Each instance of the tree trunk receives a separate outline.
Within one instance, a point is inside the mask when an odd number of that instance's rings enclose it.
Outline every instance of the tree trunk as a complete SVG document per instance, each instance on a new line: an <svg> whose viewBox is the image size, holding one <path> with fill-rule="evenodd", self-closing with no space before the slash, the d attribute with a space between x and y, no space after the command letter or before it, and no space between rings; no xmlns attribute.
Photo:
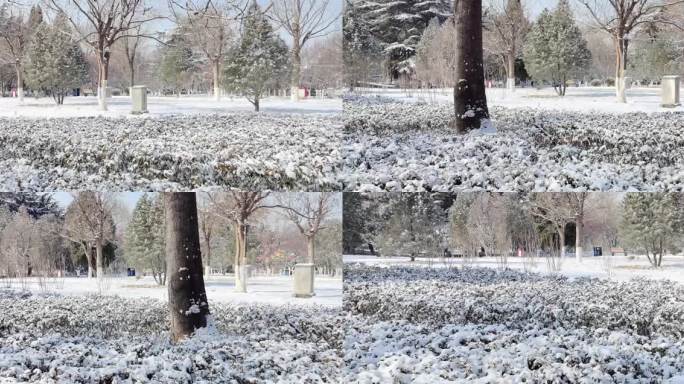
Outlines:
<svg viewBox="0 0 684 384"><path fill-rule="evenodd" d="M583 234L584 230L583 213L577 216L575 224L575 234L576 238L575 247L576 260L581 263L583 256Z"/></svg>
<svg viewBox="0 0 684 384"><path fill-rule="evenodd" d="M255 108L255 112L259 112L260 110L260 101L258 96L256 96L254 100L253 104Z"/></svg>
<svg viewBox="0 0 684 384"><path fill-rule="evenodd" d="M88 278L94 278L95 276L95 266L93 254L93 248L91 244L87 244L87 249L86 256L88 264Z"/></svg>
<svg viewBox="0 0 684 384"><path fill-rule="evenodd" d="M507 73L507 89L511 91L515 91L515 50L512 49L507 55L506 59L507 59L506 71Z"/></svg>
<svg viewBox="0 0 684 384"><path fill-rule="evenodd" d="M206 327L209 310L203 278L198 223L196 199L195 193L164 193L164 206L166 218L166 244L168 287L168 298L171 323L171 340L175 342L186 338L199 328Z"/></svg>
<svg viewBox="0 0 684 384"><path fill-rule="evenodd" d="M296 102L300 100L299 95L299 88L301 84L301 53L300 38L299 33L297 30L293 38L292 57L292 64L291 87L291 100Z"/></svg>
<svg viewBox="0 0 684 384"><path fill-rule="evenodd" d="M309 235L311 236L307 236L307 263L314 264L315 260L315 236L313 235Z"/></svg>
<svg viewBox="0 0 684 384"><path fill-rule="evenodd" d="M103 244L101 239L97 239L96 242L96 274L98 281L102 281L102 280L104 276L103 257Z"/></svg>
<svg viewBox="0 0 684 384"><path fill-rule="evenodd" d="M627 43L624 36L619 35L613 38L616 50L616 75L615 82L617 101L621 103L626 103L625 73L626 65Z"/></svg>
<svg viewBox="0 0 684 384"><path fill-rule="evenodd" d="M246 247L247 227L245 223L236 224L236 246L235 269L235 291L241 293L247 293L247 276L245 268L246 256Z"/></svg>
<svg viewBox="0 0 684 384"><path fill-rule="evenodd" d="M559 231L559 245L560 257L561 259L565 257L566 250L565 239L565 225L562 225Z"/></svg>
<svg viewBox="0 0 684 384"><path fill-rule="evenodd" d="M15 67L16 67L17 85L17 96L19 100L19 102L23 104L24 100L23 78L22 68L20 64L17 63Z"/></svg>
<svg viewBox="0 0 684 384"><path fill-rule="evenodd" d="M456 64L455 75L456 82L454 92L455 118L453 124L458 133L465 133L471 130L480 128L484 120L489 119L485 90L483 59L482 28L482 0L455 0L454 7L456 36L455 59Z"/></svg>
<svg viewBox="0 0 684 384"><path fill-rule="evenodd" d="M214 100L216 101L220 101L221 97L220 76L220 62L221 61L217 60L212 63L213 75L213 85L214 91L213 89Z"/></svg>
<svg viewBox="0 0 684 384"><path fill-rule="evenodd" d="M99 73L98 96L98 101L100 110L104 111L108 111L107 102L108 73L109 63L107 58L101 57L99 65Z"/></svg>

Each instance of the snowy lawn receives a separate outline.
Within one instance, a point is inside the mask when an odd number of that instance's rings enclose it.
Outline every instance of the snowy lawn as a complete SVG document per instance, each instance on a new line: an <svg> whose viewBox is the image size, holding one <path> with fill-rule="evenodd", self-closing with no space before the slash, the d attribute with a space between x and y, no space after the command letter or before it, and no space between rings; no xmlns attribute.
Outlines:
<svg viewBox="0 0 684 384"><path fill-rule="evenodd" d="M536 108L550 110L609 113L624 113L643 112L647 113L658 112L684 112L684 106L669 108L661 107L661 92L659 87L643 87L633 88L626 91L628 103L616 103L615 89L611 87L568 87L565 97L559 97L552 88L546 88L538 89L529 87L525 88L518 87L512 92L503 88L490 88L486 90L488 105L512 108ZM409 102L453 103L453 89L411 89L407 90L397 89L386 89L379 91L375 89L361 89L360 91L365 95L390 97L397 100Z"/></svg>
<svg viewBox="0 0 684 384"><path fill-rule="evenodd" d="M130 115L132 105L130 97L124 96L116 96L108 100L108 111L99 111L97 97L66 97L64 105L60 106L55 104L52 98L25 98L25 102L21 105L16 98L0 98L0 117L54 118L61 117L93 117L97 116L112 117L126 117L137 118ZM253 106L244 98L233 98L225 97L217 102L213 98L204 96L160 97L148 96L148 113L143 117L156 117L177 115L208 114L244 112L253 112ZM305 99L298 102L292 102L289 98L275 97L270 97L262 100L261 111L265 113L330 114L338 114L342 112L342 101L338 99Z"/></svg>
<svg viewBox="0 0 684 384"><path fill-rule="evenodd" d="M352 324L346 334L344 345L347 382L372 383L515 383L522 382L541 383L676 383L684 377L684 286L675 282L638 279L626 282L584 278L574 279L509 270L502 272L489 268L450 268L378 267L355 265L345 269L345 311L351 314Z"/></svg>
<svg viewBox="0 0 684 384"><path fill-rule="evenodd" d="M337 383L342 371L343 318L338 309L311 306L209 303L212 314L211 327L201 331L190 340L174 345L170 344L168 334L168 307L161 300L97 296L73 297L67 296L19 294L14 291L0 290L0 382L85 383L258 383L266 382L299 383Z"/></svg>
<svg viewBox="0 0 684 384"><path fill-rule="evenodd" d="M259 189L282 190L339 190L337 175L341 162L340 151L343 129L339 116L320 114L259 114L243 112L223 115L194 115L151 118L126 118L88 117L43 119L21 118L0 118L0 188L5 191L22 190L52 191L59 190L105 190L109 191L182 190L199 188L226 187L254 190Z"/></svg>
<svg viewBox="0 0 684 384"><path fill-rule="evenodd" d="M634 278L663 279L675 281L684 284L684 255L664 256L661 268L653 268L645 255L623 256L607 256L597 257L585 256L580 263L575 259L574 254L569 255L560 262L561 271L551 271L545 258L537 258L531 259L520 257L508 257L507 262L507 267L518 271L561 274L570 278L579 277L586 277L605 278L620 281L627 281ZM394 256L390 257L386 256L380 257L361 255L345 255L343 259L345 263L360 263L372 266L417 266L438 268L443 267L484 267L500 269L501 265L496 258L486 257L469 259L457 258L419 258L411 262L409 257Z"/></svg>
<svg viewBox="0 0 684 384"><path fill-rule="evenodd" d="M365 191L436 191L487 190L509 191L642 190L682 190L684 186L684 113L610 113L565 111L535 107L491 107L490 112L499 133L492 135L470 134L458 135L448 127L454 111L448 103L401 102L392 97L371 98L350 96L345 102L345 131L342 155L344 162L342 177L346 190Z"/></svg>
<svg viewBox="0 0 684 384"><path fill-rule="evenodd" d="M280 276L257 276L249 278L247 284L247 293L235 293L234 277L230 276L211 275L205 277L205 285L209 302L236 303L256 303L278 305L278 304L319 305L338 307L342 305L342 280L337 278L323 277L316 277L314 286L316 295L311 298L294 298L293 293L294 277ZM105 277L100 285L96 279L69 277L41 279L34 278L12 281L10 286L15 289L27 290L36 294L49 293L67 296L84 296L97 294L127 298L150 298L166 301L168 297L167 287L157 285L152 277L146 277L139 279L132 277ZM9 280L0 280L0 287L10 284Z"/></svg>

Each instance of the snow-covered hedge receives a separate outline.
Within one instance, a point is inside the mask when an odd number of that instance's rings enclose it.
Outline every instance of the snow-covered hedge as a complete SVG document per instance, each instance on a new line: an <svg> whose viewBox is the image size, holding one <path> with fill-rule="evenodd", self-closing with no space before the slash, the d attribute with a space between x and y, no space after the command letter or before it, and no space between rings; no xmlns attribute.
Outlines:
<svg viewBox="0 0 684 384"><path fill-rule="evenodd" d="M510 271L498 272L492 269L432 269L428 268L351 266L345 270L345 310L353 314L355 319L347 333L344 346L348 382L439 382L444 380L489 383L525 382L576 383L612 382L629 383L650 383L684 374L684 286L666 281L637 280L622 282L583 278L578 279Z"/></svg>
<svg viewBox="0 0 684 384"><path fill-rule="evenodd" d="M513 191L582 190L682 190L684 185L684 113L653 113L606 114L493 107L490 113L499 132L495 135L458 135L448 126L453 114L452 105L367 101L356 98L345 101L345 142L342 155L344 160L343 181L347 190L364 190L417 191L428 190L451 191L480 189Z"/></svg>
<svg viewBox="0 0 684 384"><path fill-rule="evenodd" d="M0 376L26 381L57 382L111 382L190 383L238 382L242 383L275 382L309 383L336 382L342 373L342 343L344 332L343 318L336 309L303 306L242 305L217 303L210 305L213 326L203 331L188 341L173 345L168 340L168 307L161 301L150 299L132 299L104 296L75 297L18 295L0 291Z"/></svg>
<svg viewBox="0 0 684 384"><path fill-rule="evenodd" d="M227 115L196 115L158 118L71 118L45 119L0 119L0 142L4 143L0 155L0 184L10 189L60 190L73 189L140 190L149 189L182 189L215 186L228 186L237 188L285 190L338 189L336 175L341 162L340 151L342 125L338 117L318 115L303 116L239 113Z"/></svg>

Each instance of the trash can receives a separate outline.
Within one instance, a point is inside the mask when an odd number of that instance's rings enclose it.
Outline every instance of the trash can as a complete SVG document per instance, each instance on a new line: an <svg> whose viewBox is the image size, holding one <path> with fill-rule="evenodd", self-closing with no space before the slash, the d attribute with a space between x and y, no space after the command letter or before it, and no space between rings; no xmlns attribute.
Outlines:
<svg viewBox="0 0 684 384"><path fill-rule="evenodd" d="M602 256L602 247L593 247L593 256L597 257L598 256Z"/></svg>
<svg viewBox="0 0 684 384"><path fill-rule="evenodd" d="M147 90L146 86L133 86L130 91L132 100L132 111L131 113L135 115L140 114L148 113L147 106Z"/></svg>

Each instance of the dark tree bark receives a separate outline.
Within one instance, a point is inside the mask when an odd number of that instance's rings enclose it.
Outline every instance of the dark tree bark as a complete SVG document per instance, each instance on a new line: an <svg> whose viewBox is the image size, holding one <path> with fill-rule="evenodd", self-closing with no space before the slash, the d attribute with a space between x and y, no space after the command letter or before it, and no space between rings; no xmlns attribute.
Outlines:
<svg viewBox="0 0 684 384"><path fill-rule="evenodd" d="M453 124L454 128L460 133L465 133L471 130L480 128L482 120L489 119L485 90L483 59L482 26L482 0L454 0L454 18L456 33L455 60L456 64L456 81L454 92L455 118Z"/></svg>
<svg viewBox="0 0 684 384"><path fill-rule="evenodd" d="M206 327L209 310L203 278L203 270L201 257L197 208L195 193L164 193L164 203L166 218L166 247L169 309L171 320L171 337L174 342L181 340L189 336L198 328Z"/></svg>

